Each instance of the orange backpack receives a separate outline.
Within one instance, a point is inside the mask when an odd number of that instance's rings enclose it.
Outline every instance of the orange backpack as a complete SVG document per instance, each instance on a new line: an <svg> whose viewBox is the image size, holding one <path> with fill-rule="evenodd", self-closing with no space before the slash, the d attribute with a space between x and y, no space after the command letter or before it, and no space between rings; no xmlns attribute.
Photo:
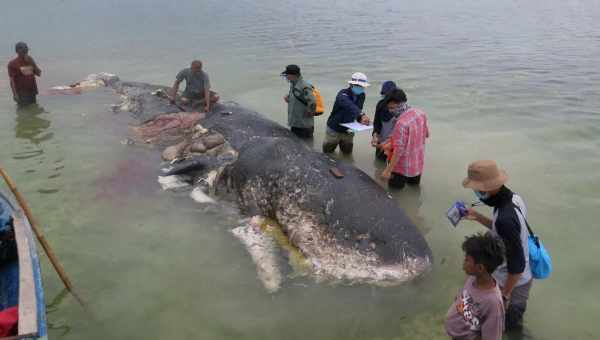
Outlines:
<svg viewBox="0 0 600 340"><path fill-rule="evenodd" d="M323 114L324 112L324 108L323 99L319 91L315 86L311 85L310 86L312 90L312 94L314 95L316 103L316 107L314 116L319 116ZM302 98L299 97L295 92L296 91L292 91L293 94L296 99L306 106L308 104L307 101Z"/></svg>
<svg viewBox="0 0 600 340"><path fill-rule="evenodd" d="M324 108L323 99L319 91L316 87L312 86L312 92L315 98L316 102L315 116L318 116L323 114L324 112Z"/></svg>

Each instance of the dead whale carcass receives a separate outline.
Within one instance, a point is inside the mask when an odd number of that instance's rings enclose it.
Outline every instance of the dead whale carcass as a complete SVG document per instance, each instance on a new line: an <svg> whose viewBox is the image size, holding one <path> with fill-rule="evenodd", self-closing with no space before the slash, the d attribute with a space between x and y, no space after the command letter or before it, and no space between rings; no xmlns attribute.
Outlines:
<svg viewBox="0 0 600 340"><path fill-rule="evenodd" d="M168 126L168 138L146 141L167 147L177 146L168 154L175 162L166 166L164 175L182 176L190 183L196 184L207 195L214 194L214 189L223 186L233 191L242 211L249 216L263 216L276 220L291 243L302 253L310 265L310 274L319 280L387 285L397 284L412 279L430 268L431 252L424 238L410 220L382 188L363 172L353 166L309 149L286 129L256 113L233 103L215 105L209 113L196 115L192 123ZM116 108L130 112L143 123L139 128L156 127L156 122L181 111L180 107L171 104L164 95L165 87L140 83L112 82L111 86L119 92L124 102ZM208 149L203 140L207 134L223 136L222 143ZM334 166L344 173L344 178L335 178L328 171ZM255 259L265 258L254 254ZM237 233L237 237L243 237L243 233Z"/></svg>

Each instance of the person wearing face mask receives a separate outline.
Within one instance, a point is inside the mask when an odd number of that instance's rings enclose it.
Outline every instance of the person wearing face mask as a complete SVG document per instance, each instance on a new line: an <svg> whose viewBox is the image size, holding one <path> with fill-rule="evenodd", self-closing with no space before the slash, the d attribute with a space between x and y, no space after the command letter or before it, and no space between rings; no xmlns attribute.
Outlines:
<svg viewBox="0 0 600 340"><path fill-rule="evenodd" d="M353 149L353 140L354 134L345 127L339 124L358 122L368 126L370 121L368 116L362 112L365 99L365 88L369 86L368 80L365 74L357 72L352 75L350 82L348 81L349 87L343 89L338 92L332 111L327 121L326 135L322 147L324 153L332 153L339 146L343 154L351 154Z"/></svg>
<svg viewBox="0 0 600 340"><path fill-rule="evenodd" d="M381 145L385 144L391 133L395 124L397 116L393 115L387 108L386 95L388 94L397 88L396 84L392 81L385 81L382 85L381 92L380 90L381 97L380 101L377 103L375 113L373 124L373 129L371 145L376 148L375 154L376 158L383 161L388 160Z"/></svg>
<svg viewBox="0 0 600 340"><path fill-rule="evenodd" d="M290 83L290 87L288 95L284 96L284 100L288 105L288 124L293 133L300 138L309 139L313 137L314 129L314 119L316 108L316 100L311 87L303 78L301 74L300 69L297 65L288 65L280 75L286 78Z"/></svg>
<svg viewBox="0 0 600 340"><path fill-rule="evenodd" d="M397 117L393 130L390 137L382 148L389 150L388 163L381 176L388 181L388 187L395 189L403 189L406 184L419 186L424 166L424 156L426 139L430 136L427 117L426 113L420 109L414 108L408 105L406 95L402 89L395 89L386 96L387 108L393 115Z"/></svg>
<svg viewBox="0 0 600 340"><path fill-rule="evenodd" d="M36 103L36 97L38 92L35 76L41 77L41 70L30 55L28 54L29 50L27 44L23 42L18 42L15 46L17 57L10 61L8 65L8 73L14 101L20 106Z"/></svg>
<svg viewBox="0 0 600 340"><path fill-rule="evenodd" d="M509 180L505 172L499 169L495 161L489 160L480 160L469 164L467 177L463 182L463 187L472 189L476 197L485 204L493 208L493 214L492 219L470 208L465 219L477 221L502 239L506 248L505 255L506 261L494 271L493 275L500 286L505 306L505 327L507 331L522 330L522 321L532 284L532 276L529 265L528 234L526 223L527 208L522 198L504 185Z"/></svg>

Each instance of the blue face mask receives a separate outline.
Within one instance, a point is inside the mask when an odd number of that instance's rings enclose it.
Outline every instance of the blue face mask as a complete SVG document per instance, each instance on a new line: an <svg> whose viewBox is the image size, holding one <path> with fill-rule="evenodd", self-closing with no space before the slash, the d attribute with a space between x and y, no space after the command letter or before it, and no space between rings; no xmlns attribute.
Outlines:
<svg viewBox="0 0 600 340"><path fill-rule="evenodd" d="M359 95L364 93L364 88L360 86L352 86L351 89L354 95Z"/></svg>
<svg viewBox="0 0 600 340"><path fill-rule="evenodd" d="M490 197L488 193L476 190L473 190L476 196L479 200L484 200L489 198Z"/></svg>

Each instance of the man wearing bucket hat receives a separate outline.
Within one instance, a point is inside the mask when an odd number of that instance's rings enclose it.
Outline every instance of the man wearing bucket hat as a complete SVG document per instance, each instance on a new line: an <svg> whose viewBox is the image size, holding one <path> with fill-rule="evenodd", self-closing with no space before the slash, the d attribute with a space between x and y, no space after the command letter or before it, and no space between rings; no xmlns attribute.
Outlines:
<svg viewBox="0 0 600 340"><path fill-rule="evenodd" d="M348 81L349 87L343 89L338 92L332 111L327 121L327 125L325 139L323 143L323 153L333 153L338 145L344 154L351 154L353 147L353 140L354 134L348 131L348 129L340 124L349 123L356 121L366 125L369 125L369 117L362 112L365 99L365 88L369 86L368 80L365 74L357 72L352 75L351 80Z"/></svg>
<svg viewBox="0 0 600 340"><path fill-rule="evenodd" d="M288 124L292 132L297 136L301 138L312 138L314 131L314 117L316 109L316 100L311 87L302 77L299 66L291 64L287 66L281 74L281 76L286 78L290 83L289 93L284 97L284 101L288 104Z"/></svg>
<svg viewBox="0 0 600 340"><path fill-rule="evenodd" d="M532 276L529 265L528 234L526 219L527 210L523 199L504 185L508 179L507 173L499 169L495 161L489 160L479 160L470 164L468 168L468 175L463 182L463 187L472 189L479 200L485 204L493 208L493 215L491 219L470 208L466 219L477 221L489 229L503 240L506 250L505 255L506 259L504 264L497 268L493 275L500 286L505 305L506 314L505 319L505 327L507 331L522 329L522 320L527 304L532 283Z"/></svg>
<svg viewBox="0 0 600 340"><path fill-rule="evenodd" d="M17 57L10 61L8 65L8 72L14 101L19 105L28 105L36 102L36 98L38 91L35 76L41 76L41 71L31 56L28 54L29 50L27 44L24 42L18 42L15 46L15 52L17 53Z"/></svg>

